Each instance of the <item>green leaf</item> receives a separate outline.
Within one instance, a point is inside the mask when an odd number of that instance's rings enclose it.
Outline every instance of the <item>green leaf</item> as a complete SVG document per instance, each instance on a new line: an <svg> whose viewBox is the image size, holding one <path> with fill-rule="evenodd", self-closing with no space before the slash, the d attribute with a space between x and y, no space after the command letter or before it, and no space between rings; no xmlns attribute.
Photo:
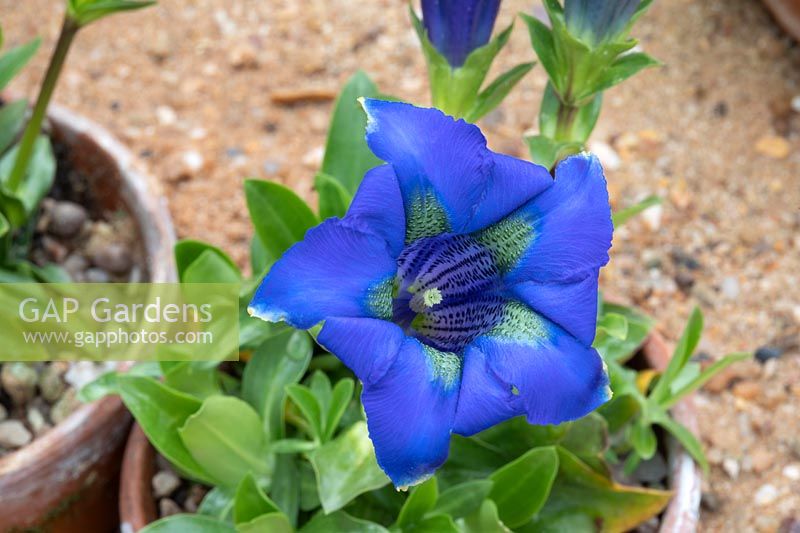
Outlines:
<svg viewBox="0 0 800 533"><path fill-rule="evenodd" d="M328 515L323 512L317 513L304 527L300 529L300 533L326 533L337 532L360 533L388 533L388 530L379 524L365 520L352 517L343 511L337 511Z"/></svg>
<svg viewBox="0 0 800 533"><path fill-rule="evenodd" d="M244 371L242 381L242 397L255 408L263 420L263 430L268 440L277 440L284 436L284 408L286 395L285 386L299 381L307 369L312 353L312 344L306 332L293 330L288 330L280 334L266 340L253 354Z"/></svg>
<svg viewBox="0 0 800 533"><path fill-rule="evenodd" d="M605 418L595 412L568 424L568 429L558 444L575 454L587 463L594 462L591 466L598 466L593 460L599 458L607 449L609 442L609 429Z"/></svg>
<svg viewBox="0 0 800 533"><path fill-rule="evenodd" d="M465 482L451 487L440 494L432 511L431 514L444 514L449 515L456 519L470 515L475 512L479 511L483 502L490 492L494 483L490 480L475 480Z"/></svg>
<svg viewBox="0 0 800 533"><path fill-rule="evenodd" d="M237 524L236 529L237 533L293 533L294 530L287 516L279 512L274 512L259 516L248 522Z"/></svg>
<svg viewBox="0 0 800 533"><path fill-rule="evenodd" d="M326 419L324 426L324 434L322 439L323 443L329 441L333 436L352 398L355 385L353 380L349 378L345 378L338 381L332 392L332 396Z"/></svg>
<svg viewBox="0 0 800 533"><path fill-rule="evenodd" d="M512 528L522 525L526 522L541 509L547 499L558 470L559 458L554 447L543 447L534 449L496 471L490 477L494 484L488 496L496 503L500 517L504 524Z"/></svg>
<svg viewBox="0 0 800 533"><path fill-rule="evenodd" d="M360 97L375 98L380 96L377 87L363 71L357 71L345 84L335 103L330 125L321 172L339 183L350 196L354 195L366 171L383 163L371 151L366 143L366 116L358 101ZM323 211L322 200L322 192L320 191L320 216L323 220L329 216L324 213L330 211L329 205ZM317 181L318 191L321 184ZM350 204L348 200L344 207Z"/></svg>
<svg viewBox="0 0 800 533"><path fill-rule="evenodd" d="M235 492L229 488L218 486L211 489L204 497L196 513L208 516L213 517L226 522L232 520L232 511L234 503Z"/></svg>
<svg viewBox="0 0 800 533"><path fill-rule="evenodd" d="M219 376L215 363L186 361L176 362L165 362L160 362L165 384L177 390L197 397L202 400L209 396L222 393Z"/></svg>
<svg viewBox="0 0 800 533"><path fill-rule="evenodd" d="M279 184L266 181L249 179L245 181L245 192L248 209L256 231L270 259L277 260L293 244L303 239L306 231L318 223L318 219L305 202L289 189Z"/></svg>
<svg viewBox="0 0 800 533"><path fill-rule="evenodd" d="M156 4L156 1L136 0L70 0L68 6L68 15L81 26L85 26L106 16L117 13L141 9Z"/></svg>
<svg viewBox="0 0 800 533"><path fill-rule="evenodd" d="M594 87L594 91L603 91L622 82L645 68L661 65L658 61L644 53L634 52L623 55L616 59L608 69L607 68Z"/></svg>
<svg viewBox="0 0 800 533"><path fill-rule="evenodd" d="M480 92L474 104L464 118L469 122L474 122L493 110L502 102L517 83L535 66L535 62L531 62L518 65L510 69L496 78L487 88Z"/></svg>
<svg viewBox="0 0 800 533"><path fill-rule="evenodd" d="M396 524L399 528L406 529L420 522L425 515L434 508L438 495L438 487L436 477L432 477L423 483L413 488L400 511Z"/></svg>
<svg viewBox="0 0 800 533"><path fill-rule="evenodd" d="M252 474L248 473L242 479L237 488L234 500L233 511L233 515L234 521L237 525L241 523L248 522L264 514L278 512L280 512L275 503L271 501L258 485Z"/></svg>
<svg viewBox="0 0 800 533"><path fill-rule="evenodd" d="M308 421L311 432L311 437L317 440L321 440L323 432L323 428L322 409L317 399L314 395L308 388L298 384L286 385L286 391L289 397L292 401L300 410L307 421Z"/></svg>
<svg viewBox="0 0 800 533"><path fill-rule="evenodd" d="M254 278L261 278L266 271L270 264L270 259L266 250L258 235L253 235L250 247L250 258L251 268Z"/></svg>
<svg viewBox="0 0 800 533"><path fill-rule="evenodd" d="M649 334L654 325L654 320L630 307L603 302L601 308L599 322L604 314L616 314L625 318L627 325L627 334L624 340L606 334L602 331L598 331L593 346L607 362L616 361L621 363L629 359L638 350Z"/></svg>
<svg viewBox="0 0 800 533"><path fill-rule="evenodd" d="M640 458L646 460L652 458L656 452L657 444L657 438L650 424L639 418L630 428L629 441Z"/></svg>
<svg viewBox="0 0 800 533"><path fill-rule="evenodd" d="M236 283L241 281L241 274L238 268L231 258L220 249L209 244L195 240L186 239L178 242L173 249L180 280L185 283L206 283L210 282L221 283Z"/></svg>
<svg viewBox="0 0 800 533"><path fill-rule="evenodd" d="M553 524L560 523L565 517L569 517L574 527L579 517L585 517L582 523L602 524L603 531L626 531L632 529L649 518L658 515L671 498L671 492L620 485L589 467L573 454L558 446L559 470L549 498L539 513L523 530L527 533L553 531Z"/></svg>
<svg viewBox="0 0 800 533"><path fill-rule="evenodd" d="M193 397L174 390L149 377L129 375L117 375L116 382L120 396L155 448L166 458L181 470L193 478L210 484L213 478L206 471L194 458L178 435L178 428L182 426L188 418L200 409L202 403Z"/></svg>
<svg viewBox="0 0 800 533"><path fill-rule="evenodd" d="M139 530L139 533L184 533L188 532L197 533L237 533L233 525L212 517L196 514L179 514L163 518L150 524Z"/></svg>
<svg viewBox="0 0 800 533"><path fill-rule="evenodd" d="M574 142L559 142L545 136L539 135L529 136L524 139L528 146L532 161L551 170L558 161L569 155L577 153L582 149L582 144Z"/></svg>
<svg viewBox="0 0 800 533"><path fill-rule="evenodd" d="M663 198L656 195L652 195L629 207L618 211L612 215L612 222L615 228L619 228L629 220L652 206L659 205L663 202Z"/></svg>
<svg viewBox="0 0 800 533"><path fill-rule="evenodd" d="M0 109L0 154L4 153L12 144L17 136L20 132L24 123L27 107L27 101L22 99L9 103L5 103Z"/></svg>
<svg viewBox="0 0 800 533"><path fill-rule="evenodd" d="M299 510L300 490L300 474L294 457L286 456L276 456L275 470L272 481L270 490L270 494L274 502L287 517L292 525L296 525Z"/></svg>
<svg viewBox="0 0 800 533"><path fill-rule="evenodd" d="M3 211L12 226L19 227L23 226L32 215L37 212L41 201L51 189L55 178L56 164L50 141L46 136L40 135L35 141L31 158L23 179L16 190L9 189L7 181L10 175L19 150L19 145L15 145L12 149L5 153L0 160L0 202Z"/></svg>
<svg viewBox="0 0 800 533"><path fill-rule="evenodd" d="M310 452L319 447L319 444L315 442L299 439L283 439L272 442L270 446L270 452L278 454L286 454Z"/></svg>
<svg viewBox="0 0 800 533"><path fill-rule="evenodd" d="M342 508L359 495L365 492L383 487L390 481L379 467L376 460L372 444L369 438L366 423L358 422L334 439L308 455L316 475L318 491L322 506L327 514Z"/></svg>
<svg viewBox="0 0 800 533"><path fill-rule="evenodd" d="M566 66L559 62L555 50L555 46L552 31L541 21L536 18L526 14L520 14L521 17L528 27L531 43L540 62L551 80L558 80L563 76L563 72Z"/></svg>
<svg viewBox="0 0 800 533"><path fill-rule="evenodd" d="M489 499L485 499L478 510L465 518L461 524L462 533L510 533L511 530L506 527L499 518L497 507L495 503Z"/></svg>
<svg viewBox="0 0 800 533"><path fill-rule="evenodd" d="M433 515L426 518L417 523L412 527L406 530L412 533L460 533L459 529L456 525L451 517L446 515Z"/></svg>
<svg viewBox="0 0 800 533"><path fill-rule="evenodd" d="M665 370L660 377L650 396L655 401L659 403L663 402L668 397L670 384L680 372L693 353L701 337L703 326L703 318L702 313L698 307L694 307L686 327L681 337Z"/></svg>
<svg viewBox="0 0 800 533"><path fill-rule="evenodd" d="M319 216L320 220L325 220L332 217L344 217L352 200L352 195L345 188L343 184L331 176L322 172L318 172L315 177L315 185L319 198Z"/></svg>
<svg viewBox="0 0 800 533"><path fill-rule="evenodd" d="M628 324L627 319L624 315L611 312L604 312L598 320L597 325L598 330L602 330L607 334L619 340L625 340L628 335Z"/></svg>
<svg viewBox="0 0 800 533"><path fill-rule="evenodd" d="M36 53L41 43L41 38L36 38L30 42L12 49L0 56L0 91L2 91L8 84L29 61Z"/></svg>
<svg viewBox="0 0 800 533"><path fill-rule="evenodd" d="M653 418L655 423L671 434L686 450L702 468L705 474L708 474L709 466L701 444L693 434L687 428L670 417L666 412L656 414Z"/></svg>
<svg viewBox="0 0 800 533"><path fill-rule="evenodd" d="M246 402L230 396L213 396L206 399L199 410L190 416L178 430L181 439L195 460L210 474L217 484L228 486L236 486L247 473L252 471L260 475L267 475L270 470L261 421L257 413Z"/></svg>
<svg viewBox="0 0 800 533"><path fill-rule="evenodd" d="M330 380L325 372L316 369L308 380L308 388L317 400L319 404L322 415L323 422L320 427L324 427L324 418L330 407L332 395L332 388Z"/></svg>
<svg viewBox="0 0 800 533"><path fill-rule="evenodd" d="M741 352L728 355L715 362L690 381L684 384L674 392L671 391L669 398L660 404L665 409L670 408L683 398L702 387L708 381L723 370L732 364L752 358L752 353Z"/></svg>

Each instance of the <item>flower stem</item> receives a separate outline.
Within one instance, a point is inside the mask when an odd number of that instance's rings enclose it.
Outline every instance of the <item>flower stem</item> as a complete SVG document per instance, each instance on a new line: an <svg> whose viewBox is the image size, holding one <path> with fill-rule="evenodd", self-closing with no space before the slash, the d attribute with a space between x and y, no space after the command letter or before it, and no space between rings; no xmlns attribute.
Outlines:
<svg viewBox="0 0 800 533"><path fill-rule="evenodd" d="M81 26L68 15L64 20L57 44L49 65L30 119L23 134L15 162L9 177L7 185L11 191L15 191L19 186L27 170L36 140L40 132L43 120L49 103L61 72L71 44Z"/></svg>
<svg viewBox="0 0 800 533"><path fill-rule="evenodd" d="M569 142L573 141L572 129L579 110L579 108L572 105L561 102L560 101L558 109L555 136L555 140L563 142Z"/></svg>

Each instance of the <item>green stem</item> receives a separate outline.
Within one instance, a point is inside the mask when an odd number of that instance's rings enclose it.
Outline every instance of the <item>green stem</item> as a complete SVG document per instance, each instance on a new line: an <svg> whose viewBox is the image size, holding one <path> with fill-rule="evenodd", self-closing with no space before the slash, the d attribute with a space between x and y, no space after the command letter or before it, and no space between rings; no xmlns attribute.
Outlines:
<svg viewBox="0 0 800 533"><path fill-rule="evenodd" d="M25 175L37 139L51 98L61 72L71 44L81 26L68 15L65 18L57 44L49 65L30 119L23 134L15 162L9 177L7 185L9 190L16 191Z"/></svg>
<svg viewBox="0 0 800 533"><path fill-rule="evenodd" d="M572 105L561 102L560 101L558 109L555 136L555 140L563 142L571 142L575 139L572 138L572 129L579 110L579 108Z"/></svg>

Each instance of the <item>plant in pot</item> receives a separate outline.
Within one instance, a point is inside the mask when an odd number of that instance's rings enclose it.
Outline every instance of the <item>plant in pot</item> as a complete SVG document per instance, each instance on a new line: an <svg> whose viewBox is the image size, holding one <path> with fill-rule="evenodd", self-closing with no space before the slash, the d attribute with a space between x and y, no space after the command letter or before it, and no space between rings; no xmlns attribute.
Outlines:
<svg viewBox="0 0 800 533"><path fill-rule="evenodd" d="M80 29L106 15L147 6L152 2L71 0L67 3L64 24L37 99L31 111L26 100L4 90L41 46L38 39L8 50L0 56L0 283L42 283L108 281L169 281L172 276L170 250L174 241L171 224L163 202L149 190L150 178L132 167L132 156L107 133L89 121L49 103L72 42ZM119 401L112 398L82 407L76 397L77 388L108 367L90 362L14 362L16 354L8 353L0 371L0 496L4 512L0 522L0 530L42 527L64 530L92 525L107 527L116 522L113 494L123 445L130 419Z"/></svg>
<svg viewBox="0 0 800 533"><path fill-rule="evenodd" d="M657 518L672 497L666 464L674 446L661 430L675 437L703 465L699 441L670 412L717 371L744 355L733 355L706 369L691 361L703 324L695 311L671 358L648 318L632 309L598 300L597 277L610 245L612 222L602 170L595 157L580 153L557 163L554 179L547 170L587 139L599 111L598 88L584 87L585 101L564 98L555 84L542 109L568 105L549 140L538 141L539 165L490 152L478 128L432 109L375 99L379 91L362 73L347 83L334 109L323 166L317 177L318 215L288 188L252 179L244 185L255 236L251 248L252 277L246 279L222 250L192 240L177 244L175 254L182 282L241 281L250 312L267 322L241 317L241 362L223 366L192 363L141 365L131 374L109 373L84 389L87 395L119 394L138 422L126 452L120 503L123 526L148 531L595 531L624 531ZM554 62L580 57L579 65L632 72L620 54L632 47L627 37L634 9L596 19L617 30L605 43L618 53L610 58L575 38L580 10L571 12L568 30L561 6L549 1L553 24L531 29L554 48L564 38L574 50ZM614 216L617 225L644 208L641 204ZM692 521L677 524L667 514L664 526L694 528Z"/></svg>

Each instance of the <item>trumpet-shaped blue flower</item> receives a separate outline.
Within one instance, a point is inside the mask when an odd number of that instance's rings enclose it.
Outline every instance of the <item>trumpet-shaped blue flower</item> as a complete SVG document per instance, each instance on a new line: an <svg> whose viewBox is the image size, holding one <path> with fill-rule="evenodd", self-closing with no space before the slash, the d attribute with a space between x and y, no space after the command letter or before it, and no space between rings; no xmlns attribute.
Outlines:
<svg viewBox="0 0 800 533"><path fill-rule="evenodd" d="M489 41L500 6L500 0L422 0L423 23L432 44L446 59L453 68L457 68L463 65L468 55L474 50L484 45Z"/></svg>
<svg viewBox="0 0 800 533"><path fill-rule="evenodd" d="M564 13L566 24L572 34L587 41L591 46L614 38L620 34L633 16L642 0L565 0Z"/></svg>
<svg viewBox="0 0 800 533"><path fill-rule="evenodd" d="M251 302L250 313L268 321L285 321L300 329L325 321L317 340L351 369L364 384L362 400L379 464L398 488L425 481L446 460L451 432L469 436L513 416L525 415L532 424L555 424L583 416L608 400L610 392L603 362L591 345L595 332L599 268L607 262L612 233L608 196L602 170L595 156L575 155L557 166L555 179L541 166L489 151L479 128L436 111L394 102L367 100L362 103L368 115L367 140L372 151L387 164L368 171L344 219L330 219L312 229L273 266Z"/></svg>

